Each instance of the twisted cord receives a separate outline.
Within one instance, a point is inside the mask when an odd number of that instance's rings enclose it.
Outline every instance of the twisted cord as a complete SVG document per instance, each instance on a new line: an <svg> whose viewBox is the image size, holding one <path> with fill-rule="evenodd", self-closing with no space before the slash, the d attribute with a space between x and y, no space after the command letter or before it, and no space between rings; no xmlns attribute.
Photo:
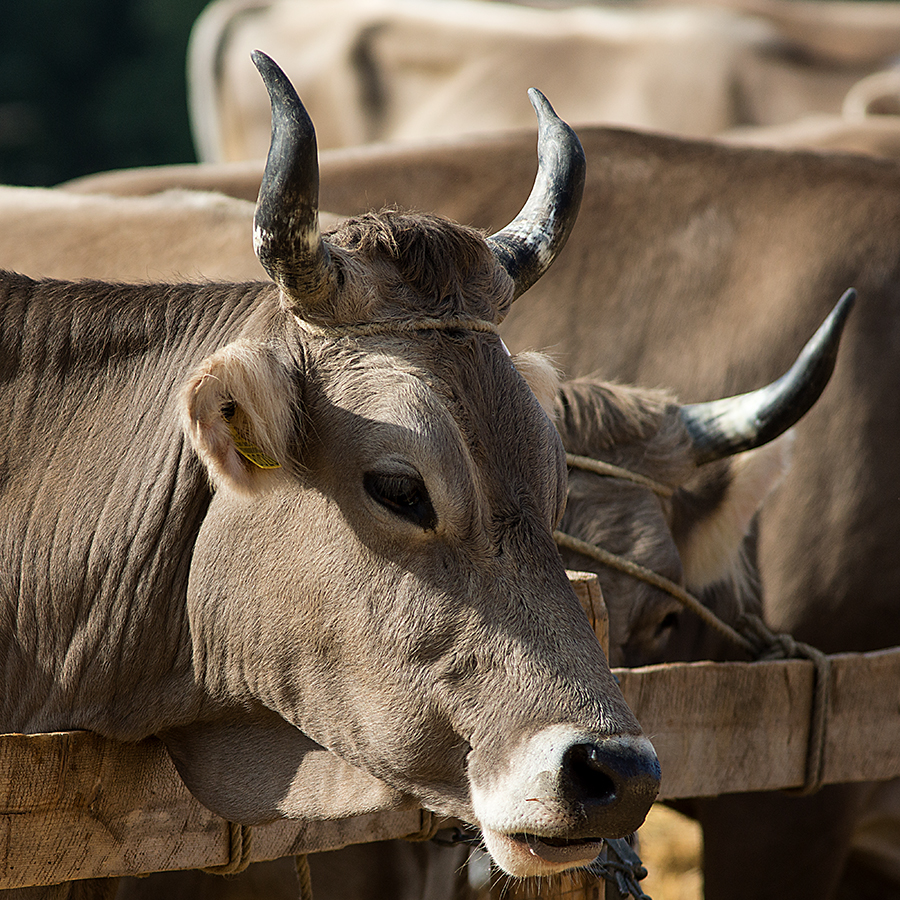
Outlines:
<svg viewBox="0 0 900 900"><path fill-rule="evenodd" d="M831 704L831 659L827 654L810 645L796 640L788 633L773 633L758 615L743 614L738 622L738 626L744 634L758 642L759 649L756 659L809 659L814 665L813 695L808 738L804 784L791 792L803 796L815 793L824 785L824 763L828 716Z"/></svg>
<svg viewBox="0 0 900 900"><path fill-rule="evenodd" d="M429 810L421 809L421 826L419 830L410 834L404 836L404 840L413 842L428 841L433 839L439 830L440 821L439 817Z"/></svg>
<svg viewBox="0 0 900 900"><path fill-rule="evenodd" d="M305 854L295 856L295 864L298 877L299 887L299 900L313 900L312 885L308 856Z"/></svg>
<svg viewBox="0 0 900 900"><path fill-rule="evenodd" d="M609 839L605 842L607 846L606 858L599 858L585 868L593 875L614 885L619 894L624 897L632 897L636 900L652 900L642 889L639 883L648 873L635 849L629 844L627 839Z"/></svg>
<svg viewBox="0 0 900 900"><path fill-rule="evenodd" d="M444 331L449 330L467 330L485 333L498 334L497 324L485 320L468 317L453 317L444 319L428 317L406 321L327 325L319 325L295 316L298 325L308 333L332 338L351 337L360 337L383 334L405 334L422 330Z"/></svg>
<svg viewBox="0 0 900 900"><path fill-rule="evenodd" d="M566 452L566 460L569 467L591 472L599 475L627 480L647 488L658 495L664 497L671 497L675 492L675 488L638 473L619 467L607 462Z"/></svg>
<svg viewBox="0 0 900 900"><path fill-rule="evenodd" d="M677 599L687 608L701 618L703 622L729 639L748 653L753 654L756 649L756 645L732 627L720 619L691 594L669 579L633 561L612 553L598 546L586 542L560 531L555 531L553 537L558 546L571 550L652 585L668 593Z"/></svg>
<svg viewBox="0 0 900 900"><path fill-rule="evenodd" d="M229 858L227 862L220 866L204 867L202 871L209 874L228 875L243 872L250 863L253 840L253 833L252 826L228 822Z"/></svg>

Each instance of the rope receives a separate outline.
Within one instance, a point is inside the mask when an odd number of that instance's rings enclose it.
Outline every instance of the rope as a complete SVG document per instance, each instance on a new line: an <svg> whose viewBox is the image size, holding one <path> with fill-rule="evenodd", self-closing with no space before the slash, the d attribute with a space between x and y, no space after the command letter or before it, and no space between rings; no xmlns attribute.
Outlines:
<svg viewBox="0 0 900 900"><path fill-rule="evenodd" d="M236 874L244 871L250 863L253 839L252 826L244 825L228 822L229 857L227 862L220 866L204 867L202 871L209 874L226 875Z"/></svg>
<svg viewBox="0 0 900 900"><path fill-rule="evenodd" d="M295 316L296 321L302 329L311 334L334 338L345 337L359 337L382 334L404 334L421 330L468 330L485 333L498 334L497 325L486 320L464 317L453 317L445 319L426 317L410 321L383 322L329 325L319 325Z"/></svg>
<svg viewBox="0 0 900 900"><path fill-rule="evenodd" d="M295 856L295 863L299 884L299 900L313 900L312 886L310 869L307 854Z"/></svg>
<svg viewBox="0 0 900 900"><path fill-rule="evenodd" d="M404 836L402 839L413 842L428 841L433 839L439 830L440 820L433 812L421 808L421 827L418 831Z"/></svg>
<svg viewBox="0 0 900 900"><path fill-rule="evenodd" d="M566 457L567 465L572 468L576 468L604 476L613 477L629 481L645 487L662 497L670 497L675 493L675 488L645 476L603 461L568 453Z"/></svg>
<svg viewBox="0 0 900 900"><path fill-rule="evenodd" d="M652 585L672 595L707 624L734 642L748 653L753 654L757 649L756 645L719 618L692 595L674 582L633 561L612 553L598 546L586 542L560 531L555 531L553 537L558 546L571 550Z"/></svg>
<svg viewBox="0 0 900 900"><path fill-rule="evenodd" d="M802 796L809 795L819 790L824 783L824 763L828 716L831 704L831 659L827 654L808 644L797 641L790 635L785 633L774 634L759 616L744 614L739 623L745 634L756 636L761 649L757 655L757 659L786 659L803 658L811 660L814 666L813 697L808 738L804 784L790 792Z"/></svg>
<svg viewBox="0 0 900 900"><path fill-rule="evenodd" d="M831 660L826 654L810 645L797 641L789 634L772 632L759 616L744 614L739 618L736 629L724 622L681 586L637 563L560 531L554 531L554 539L558 546L566 548L652 585L670 594L709 626L733 642L756 660L771 659L809 659L814 665L813 697L811 707L804 781L802 786L789 792L808 796L819 790L824 782L824 760L831 686ZM622 477L639 485L645 477L623 469L621 475L614 474L618 467L583 457L572 457L577 467L606 476ZM655 491L659 483L646 478L648 488ZM662 485L670 496L673 492L668 486Z"/></svg>
<svg viewBox="0 0 900 900"><path fill-rule="evenodd" d="M605 841L607 848L606 858L599 858L585 868L588 872L614 885L620 895L624 897L632 897L636 900L652 900L649 896L643 892L638 882L647 877L648 873L637 853L626 839L608 839Z"/></svg>

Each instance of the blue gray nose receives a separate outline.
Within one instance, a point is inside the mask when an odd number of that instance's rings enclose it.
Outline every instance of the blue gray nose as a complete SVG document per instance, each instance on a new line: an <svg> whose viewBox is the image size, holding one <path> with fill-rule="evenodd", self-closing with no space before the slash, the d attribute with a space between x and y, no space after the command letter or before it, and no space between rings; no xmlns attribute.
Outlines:
<svg viewBox="0 0 900 900"><path fill-rule="evenodd" d="M583 824L579 829L581 837L623 837L635 831L643 821L658 793L660 785L660 766L655 752L649 741L642 737L617 737L594 741L574 742L563 753L558 791L564 799L581 807L584 815Z"/></svg>

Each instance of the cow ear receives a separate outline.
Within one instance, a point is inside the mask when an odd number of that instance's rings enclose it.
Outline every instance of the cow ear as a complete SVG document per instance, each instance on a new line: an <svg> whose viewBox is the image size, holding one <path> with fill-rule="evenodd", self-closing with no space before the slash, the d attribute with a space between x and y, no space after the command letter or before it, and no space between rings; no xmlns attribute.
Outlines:
<svg viewBox="0 0 900 900"><path fill-rule="evenodd" d="M288 373L267 348L245 341L238 341L222 348L202 362L189 378L182 392L182 414L185 430L217 489L228 487L242 493L254 493L270 483L272 474L286 465L294 418L292 414L292 391L297 390Z"/></svg>
<svg viewBox="0 0 900 900"><path fill-rule="evenodd" d="M513 364L536 397L540 405L551 420L555 420L556 414L556 401L560 386L561 376L560 372L548 355L532 351L519 352L512 359Z"/></svg>
<svg viewBox="0 0 900 900"><path fill-rule="evenodd" d="M690 589L697 591L717 582L744 577L740 548L754 518L768 494L781 482L789 467L794 436L792 429L776 439L758 448L729 457L726 463L713 463L701 466L697 476L673 496L673 533L681 557L686 583Z"/></svg>

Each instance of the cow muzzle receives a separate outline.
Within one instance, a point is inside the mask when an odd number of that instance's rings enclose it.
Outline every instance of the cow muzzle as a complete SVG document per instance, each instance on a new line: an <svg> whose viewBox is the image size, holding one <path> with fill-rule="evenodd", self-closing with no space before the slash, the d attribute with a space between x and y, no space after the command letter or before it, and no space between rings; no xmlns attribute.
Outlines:
<svg viewBox="0 0 900 900"><path fill-rule="evenodd" d="M517 749L505 774L485 779L486 787L481 788L477 762L472 761L473 805L487 848L497 864L509 874L520 877L551 874L591 863L601 851L604 838L621 838L635 831L642 823L659 791L660 771L656 754L650 742L642 736L599 737L556 726L543 730Z"/></svg>

